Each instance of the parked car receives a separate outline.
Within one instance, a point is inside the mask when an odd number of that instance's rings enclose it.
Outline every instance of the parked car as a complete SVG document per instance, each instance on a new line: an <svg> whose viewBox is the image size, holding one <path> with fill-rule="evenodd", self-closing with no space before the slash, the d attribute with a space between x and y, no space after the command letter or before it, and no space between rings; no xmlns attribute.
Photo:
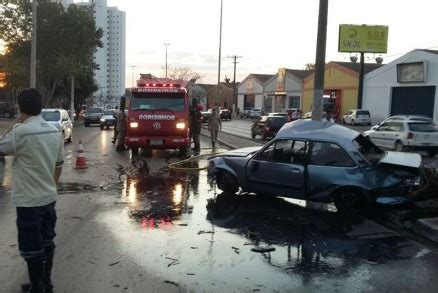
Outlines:
<svg viewBox="0 0 438 293"><path fill-rule="evenodd" d="M14 117L14 115L18 113L17 108L17 107L11 104L4 102L0 102L0 116L2 116L6 118Z"/></svg>
<svg viewBox="0 0 438 293"><path fill-rule="evenodd" d="M72 142L72 140L73 124L67 111L63 109L46 108L48 109L42 109L41 114L42 118L46 121L54 125L59 129L61 130L65 141L70 142Z"/></svg>
<svg viewBox="0 0 438 293"><path fill-rule="evenodd" d="M371 124L371 119L370 112L367 110L356 109L352 109L343 115L343 117L342 121L345 126L345 124L356 125L366 125L370 126Z"/></svg>
<svg viewBox="0 0 438 293"><path fill-rule="evenodd" d="M114 109L104 110L104 114L100 120L100 127L102 131L105 127L108 129L112 126L115 126L116 124L116 110Z"/></svg>
<svg viewBox="0 0 438 293"><path fill-rule="evenodd" d="M413 120L411 116L399 119L388 119L378 126L364 132L364 136L370 138L376 145L398 151L422 150L427 151L430 156L435 156L438 151L438 131L429 118L429 123L426 119Z"/></svg>
<svg viewBox="0 0 438 293"><path fill-rule="evenodd" d="M250 117L253 118L257 118L261 116L262 116L262 109L260 108L253 108L250 113Z"/></svg>
<svg viewBox="0 0 438 293"><path fill-rule="evenodd" d="M230 120L231 120L232 117L231 112L230 110L226 108L220 107L219 110L220 111L219 114L221 119Z"/></svg>
<svg viewBox="0 0 438 293"><path fill-rule="evenodd" d="M243 111L241 111L240 116L240 118L247 118L251 117L251 110L254 108L250 107L244 107Z"/></svg>
<svg viewBox="0 0 438 293"><path fill-rule="evenodd" d="M91 124L100 124L100 120L104 114L104 111L102 107L89 107L84 115L84 126L87 127Z"/></svg>
<svg viewBox="0 0 438 293"><path fill-rule="evenodd" d="M404 120L413 121L417 121L428 122L433 123L432 119L426 116L416 115L394 115L396 116L391 116L385 119L380 123L379 124L372 127L371 129L375 129L379 126L386 122L391 121L400 121Z"/></svg>
<svg viewBox="0 0 438 293"><path fill-rule="evenodd" d="M278 116L287 117L288 115L288 113L278 112L272 112L274 113L270 113L266 116Z"/></svg>
<svg viewBox="0 0 438 293"><path fill-rule="evenodd" d="M413 153L404 153L384 151L357 132L340 125L323 123L319 121L297 120L285 125L278 133L274 140L261 147L252 147L232 150L218 155L209 161L209 174L215 178L218 188L225 192L234 193L241 189L246 192L252 192L272 196L283 196L312 201L328 203L334 202L338 210L345 211L352 211L371 207L378 197L407 196L425 183L421 173L421 156Z"/></svg>
<svg viewBox="0 0 438 293"><path fill-rule="evenodd" d="M208 110L210 111L205 111L201 112L202 116L202 123L208 123L210 117L212 113L212 111Z"/></svg>
<svg viewBox="0 0 438 293"><path fill-rule="evenodd" d="M287 117L283 116L260 116L254 123L251 128L251 136L253 139L257 136L255 135L260 135L262 140L266 140L269 137L274 137L284 124L287 123Z"/></svg>

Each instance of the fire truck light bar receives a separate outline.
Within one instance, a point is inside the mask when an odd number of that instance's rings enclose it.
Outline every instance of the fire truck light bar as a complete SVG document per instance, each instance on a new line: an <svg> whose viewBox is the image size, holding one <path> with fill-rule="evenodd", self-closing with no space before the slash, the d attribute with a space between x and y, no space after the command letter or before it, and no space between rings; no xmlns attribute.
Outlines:
<svg viewBox="0 0 438 293"><path fill-rule="evenodd" d="M180 86L180 84L155 84L157 83L152 84L146 83L147 84L141 83L140 84L139 82L138 87L168 87L179 88Z"/></svg>

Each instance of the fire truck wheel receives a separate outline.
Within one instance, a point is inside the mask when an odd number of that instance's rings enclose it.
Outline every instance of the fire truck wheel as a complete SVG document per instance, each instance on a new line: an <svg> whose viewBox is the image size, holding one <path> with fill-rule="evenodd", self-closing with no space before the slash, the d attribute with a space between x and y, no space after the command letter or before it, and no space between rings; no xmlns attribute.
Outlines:
<svg viewBox="0 0 438 293"><path fill-rule="evenodd" d="M190 147L182 147L184 148L180 148L179 153L180 151L179 155L180 153L180 157L185 158L187 158L189 154L189 151Z"/></svg>

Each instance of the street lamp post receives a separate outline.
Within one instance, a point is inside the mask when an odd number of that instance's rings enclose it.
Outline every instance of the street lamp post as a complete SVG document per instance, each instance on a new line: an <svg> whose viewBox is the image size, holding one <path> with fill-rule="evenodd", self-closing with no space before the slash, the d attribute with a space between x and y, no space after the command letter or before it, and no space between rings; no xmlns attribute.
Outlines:
<svg viewBox="0 0 438 293"><path fill-rule="evenodd" d="M217 107L219 106L221 90L220 81L221 63L221 49L222 31L222 20L223 4L223 0L221 0L220 11L220 26L219 43L219 47L218 74L218 81L217 100L216 105Z"/></svg>
<svg viewBox="0 0 438 293"><path fill-rule="evenodd" d="M167 47L171 44L167 43L164 43L165 48L166 46L165 53L165 76L167 79L168 75L167 73L168 69L167 56Z"/></svg>
<svg viewBox="0 0 438 293"><path fill-rule="evenodd" d="M36 35L37 25L37 0L33 0L32 9L32 22L31 43L31 54L30 75L30 87L32 88L36 88L36 45L37 39Z"/></svg>

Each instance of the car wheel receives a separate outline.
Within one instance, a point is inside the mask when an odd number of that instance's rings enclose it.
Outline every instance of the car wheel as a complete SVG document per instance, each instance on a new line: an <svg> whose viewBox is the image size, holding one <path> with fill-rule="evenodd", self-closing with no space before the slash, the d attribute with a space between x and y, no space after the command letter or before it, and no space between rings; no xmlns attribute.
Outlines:
<svg viewBox="0 0 438 293"><path fill-rule="evenodd" d="M427 152L430 157L435 157L437 152L436 150L428 150Z"/></svg>
<svg viewBox="0 0 438 293"><path fill-rule="evenodd" d="M367 123L367 126L371 126L371 123Z"/></svg>
<svg viewBox="0 0 438 293"><path fill-rule="evenodd" d="M220 171L217 175L216 177L216 181L218 188L226 193L233 193L233 194L237 192L239 188L237 180L228 172L224 171Z"/></svg>
<svg viewBox="0 0 438 293"><path fill-rule="evenodd" d="M11 116L11 114L9 112L5 112L4 117L6 118L10 118Z"/></svg>
<svg viewBox="0 0 438 293"><path fill-rule="evenodd" d="M368 206L364 199L363 195L360 191L352 189L345 189L337 191L334 197L334 202L338 212L343 213L347 213L356 214L360 211L364 210Z"/></svg>
<svg viewBox="0 0 438 293"><path fill-rule="evenodd" d="M104 130L104 125L100 125L100 129L103 130Z"/></svg>
<svg viewBox="0 0 438 293"><path fill-rule="evenodd" d="M72 142L72 133L69 134L71 135L67 138L67 142L70 143Z"/></svg>
<svg viewBox="0 0 438 293"><path fill-rule="evenodd" d="M351 120L351 125L354 126L356 125L354 120Z"/></svg>
<svg viewBox="0 0 438 293"><path fill-rule="evenodd" d="M252 130L251 134L251 138L254 139L255 139L256 135Z"/></svg>
<svg viewBox="0 0 438 293"><path fill-rule="evenodd" d="M344 118L342 121L344 126L346 123Z"/></svg>
<svg viewBox="0 0 438 293"><path fill-rule="evenodd" d="M398 141L395 143L394 150L394 151L401 152L407 151L406 150L406 149L402 142Z"/></svg>
<svg viewBox="0 0 438 293"><path fill-rule="evenodd" d="M84 127L88 127L90 125L88 123L84 123Z"/></svg>

